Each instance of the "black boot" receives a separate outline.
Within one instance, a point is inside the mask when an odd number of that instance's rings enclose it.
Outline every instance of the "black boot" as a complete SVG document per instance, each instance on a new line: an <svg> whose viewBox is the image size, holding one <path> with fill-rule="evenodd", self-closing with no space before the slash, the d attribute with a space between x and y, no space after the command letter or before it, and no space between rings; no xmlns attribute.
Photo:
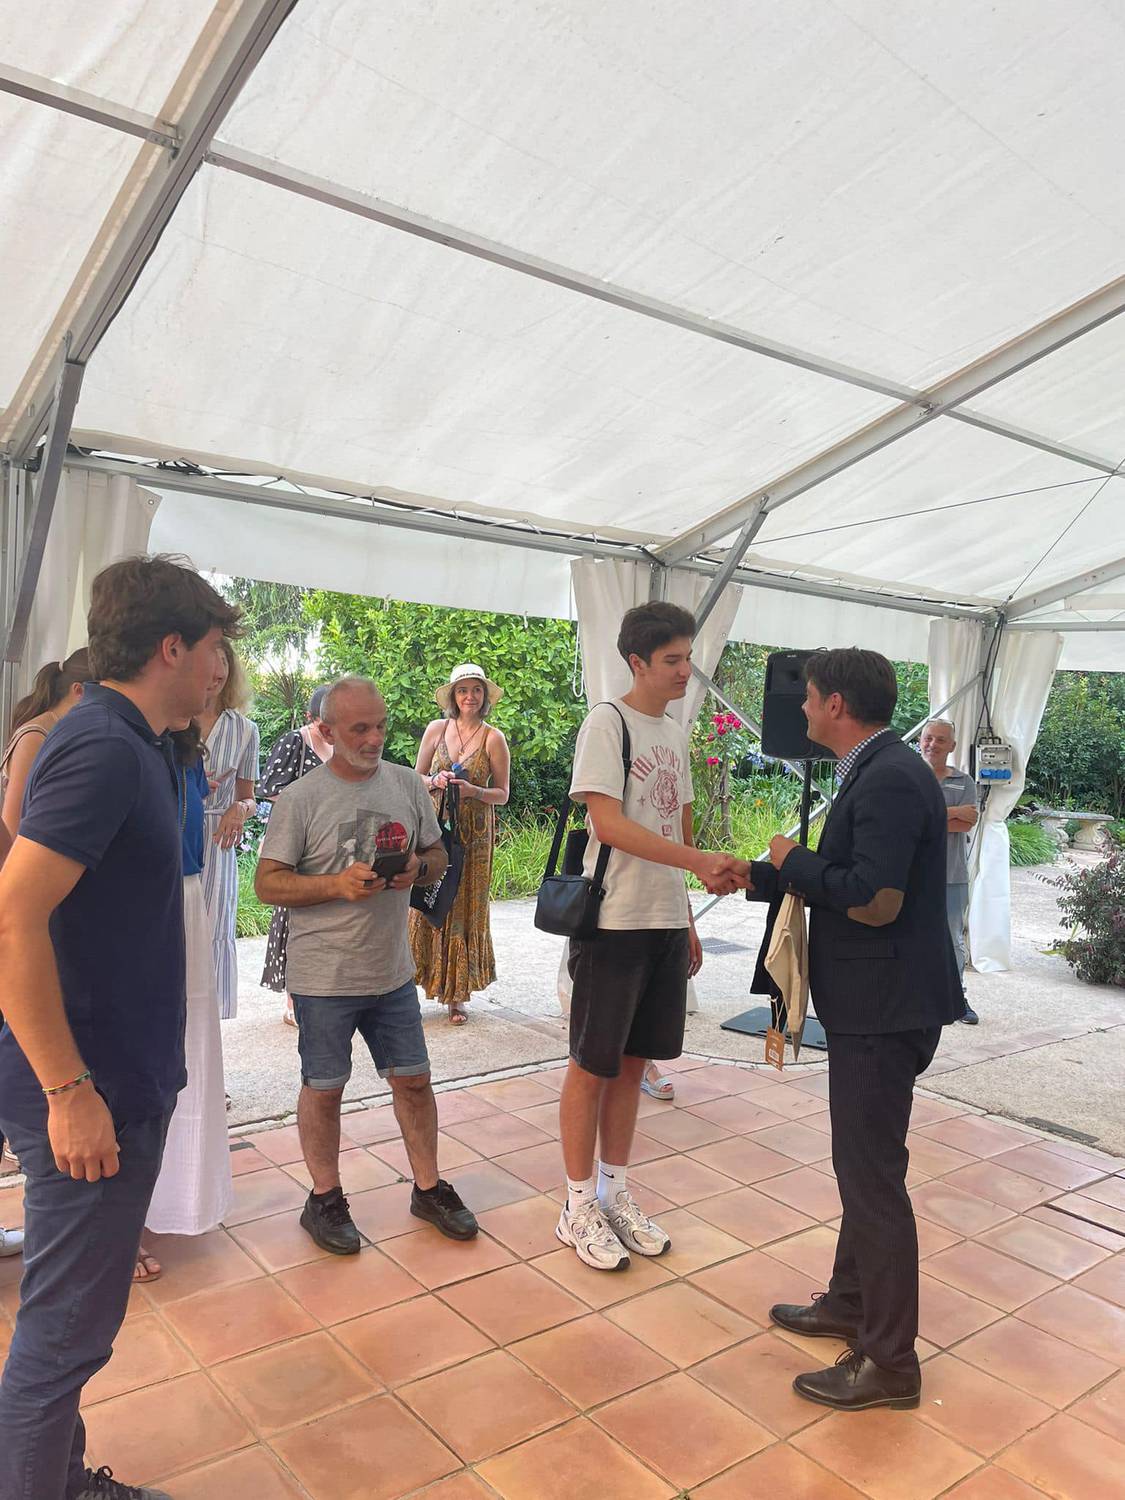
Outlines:
<svg viewBox="0 0 1125 1500"><path fill-rule="evenodd" d="M814 1402L843 1411L856 1411L885 1406L898 1410L918 1408L920 1401L921 1377L919 1373L905 1374L883 1369L859 1351L850 1350L842 1354L833 1367L796 1377L792 1385L797 1393Z"/></svg>
<svg viewBox="0 0 1125 1500"><path fill-rule="evenodd" d="M348 1202L341 1188L337 1187L322 1195L310 1193L300 1218L300 1223L319 1247L334 1254L347 1255L359 1253L362 1239L351 1217Z"/></svg>

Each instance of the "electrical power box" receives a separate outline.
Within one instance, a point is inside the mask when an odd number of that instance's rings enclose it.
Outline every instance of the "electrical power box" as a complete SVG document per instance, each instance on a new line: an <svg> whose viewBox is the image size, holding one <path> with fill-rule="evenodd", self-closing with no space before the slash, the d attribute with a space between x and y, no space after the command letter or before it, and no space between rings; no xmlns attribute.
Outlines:
<svg viewBox="0 0 1125 1500"><path fill-rule="evenodd" d="M1010 782L1012 778L1012 747L997 737L985 735L978 739L976 749L976 778L979 783L988 785Z"/></svg>

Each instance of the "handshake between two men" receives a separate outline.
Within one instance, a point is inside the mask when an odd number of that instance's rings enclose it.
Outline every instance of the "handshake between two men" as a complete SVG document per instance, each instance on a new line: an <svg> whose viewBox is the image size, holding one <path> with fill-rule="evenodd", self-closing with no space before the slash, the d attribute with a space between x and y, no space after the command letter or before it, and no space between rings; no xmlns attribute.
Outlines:
<svg viewBox="0 0 1125 1500"><path fill-rule="evenodd" d="M751 862L726 854L698 850L697 857L691 869L711 895L728 895L739 889L752 890ZM790 851L797 846L793 839L780 834L771 838L768 854L769 862L779 871Z"/></svg>

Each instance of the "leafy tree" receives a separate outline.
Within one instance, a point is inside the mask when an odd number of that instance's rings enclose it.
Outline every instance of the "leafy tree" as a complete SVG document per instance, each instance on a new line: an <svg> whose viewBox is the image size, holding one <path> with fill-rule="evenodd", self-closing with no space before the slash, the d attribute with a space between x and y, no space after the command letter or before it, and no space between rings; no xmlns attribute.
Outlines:
<svg viewBox="0 0 1125 1500"><path fill-rule="evenodd" d="M1028 764L1027 789L1045 802L1121 815L1125 812L1125 678L1120 674L1059 672L1054 679L1035 748Z"/></svg>
<svg viewBox="0 0 1125 1500"><path fill-rule="evenodd" d="M260 666L271 661L301 660L306 656L312 627L304 606L310 591L297 586L234 576L226 581L222 589L224 596L243 610L243 633L239 643L239 652L247 662Z"/></svg>

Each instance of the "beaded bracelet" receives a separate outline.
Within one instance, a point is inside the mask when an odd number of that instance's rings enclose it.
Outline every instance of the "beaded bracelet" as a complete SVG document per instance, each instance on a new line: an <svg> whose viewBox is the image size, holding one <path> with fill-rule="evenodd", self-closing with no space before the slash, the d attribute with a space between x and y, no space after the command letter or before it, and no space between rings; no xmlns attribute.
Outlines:
<svg viewBox="0 0 1125 1500"><path fill-rule="evenodd" d="M45 1096L54 1096L74 1089L92 1077L88 1069L74 1079L62 1085L51 1087L45 1087L41 1090Z"/></svg>

